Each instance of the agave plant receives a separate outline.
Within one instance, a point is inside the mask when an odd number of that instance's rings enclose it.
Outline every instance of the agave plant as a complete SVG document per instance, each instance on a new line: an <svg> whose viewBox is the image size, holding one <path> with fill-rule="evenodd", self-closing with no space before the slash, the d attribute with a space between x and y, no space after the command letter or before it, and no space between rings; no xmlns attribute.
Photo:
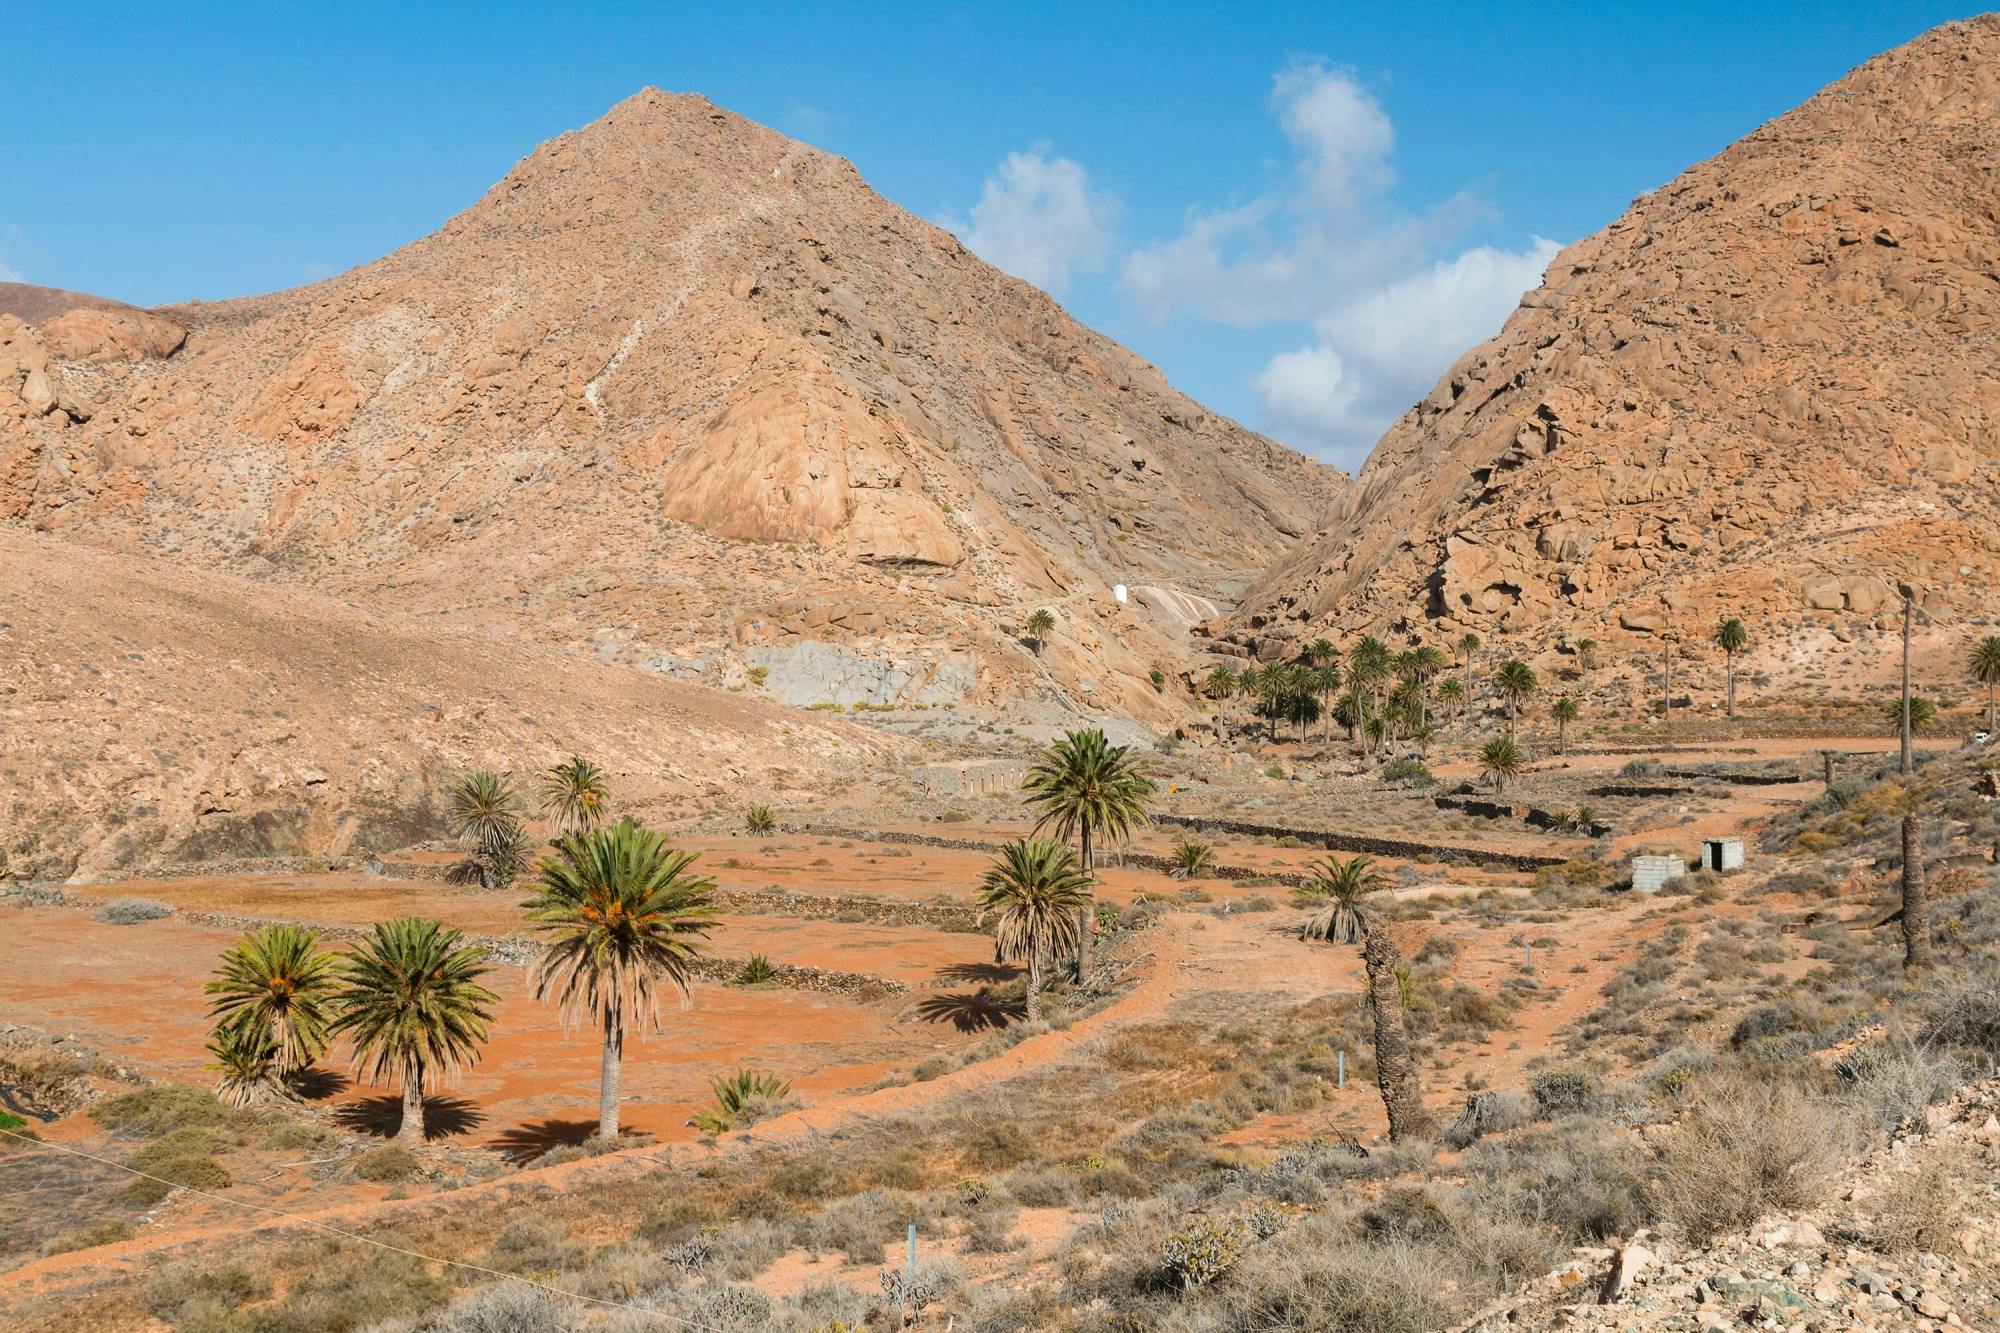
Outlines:
<svg viewBox="0 0 2000 1333"><path fill-rule="evenodd" d="M790 1093L790 1083L769 1072L738 1068L732 1075L711 1079L710 1086L715 1098L714 1104L696 1113L690 1122L705 1133L718 1135L752 1123L770 1114Z"/></svg>
<svg viewBox="0 0 2000 1333"><path fill-rule="evenodd" d="M1173 877L1183 879L1196 878L1208 872L1214 864L1213 848L1209 844L1192 840L1181 840L1174 845L1171 858L1175 866L1171 873Z"/></svg>
<svg viewBox="0 0 2000 1333"><path fill-rule="evenodd" d="M776 831L777 823L776 817L770 806L763 804L751 805L746 813L745 826L747 832L756 836L768 836Z"/></svg>
<svg viewBox="0 0 2000 1333"><path fill-rule="evenodd" d="M744 986L754 986L770 982L775 977L775 970L767 955L760 953L749 956L735 978L735 983Z"/></svg>

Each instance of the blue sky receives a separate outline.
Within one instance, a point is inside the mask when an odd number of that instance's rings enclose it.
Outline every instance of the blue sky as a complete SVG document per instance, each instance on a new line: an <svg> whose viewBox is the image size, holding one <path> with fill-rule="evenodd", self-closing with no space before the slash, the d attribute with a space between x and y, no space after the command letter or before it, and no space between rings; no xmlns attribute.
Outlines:
<svg viewBox="0 0 2000 1333"><path fill-rule="evenodd" d="M1588 234L1648 191L1877 53L1973 8L1930 3L1597 5L1437 4L572 5L64 6L31 3L13 8L0 61L11 158L0 191L0 267L26 280L148 303L233 296L293 285L378 257L465 207L538 142L589 120L644 84L695 92L854 161L873 186L917 214L950 224L993 261L1052 288L1074 313L1158 363L1178 385L1213 407L1352 469L1383 427L1468 345L1493 331L1557 244Z"/></svg>

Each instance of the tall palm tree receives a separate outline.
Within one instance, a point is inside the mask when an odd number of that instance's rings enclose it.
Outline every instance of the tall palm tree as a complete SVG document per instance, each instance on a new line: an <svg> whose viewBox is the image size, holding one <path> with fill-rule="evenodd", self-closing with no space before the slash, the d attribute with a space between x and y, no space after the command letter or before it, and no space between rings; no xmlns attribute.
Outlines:
<svg viewBox="0 0 2000 1333"><path fill-rule="evenodd" d="M1436 690L1437 696L1440 700L1451 704L1454 720L1462 714L1466 693L1463 681L1455 677L1451 677L1439 682Z"/></svg>
<svg viewBox="0 0 2000 1333"><path fill-rule="evenodd" d="M1343 861L1331 859L1311 865L1311 877L1297 892L1300 901L1314 910L1301 928L1301 938L1336 944L1360 942L1374 1021L1375 1060L1378 1088L1388 1114L1391 1142L1429 1134L1434 1127L1423 1105L1420 1077L1403 1022L1403 990L1399 976L1401 957L1386 931L1372 929L1364 898L1386 885L1387 880L1365 855Z"/></svg>
<svg viewBox="0 0 2000 1333"><path fill-rule="evenodd" d="M659 1024L658 996L663 984L677 990L684 1006L691 998L692 966L714 921L714 881L691 870L696 855L673 849L664 835L628 821L563 838L554 857L543 860L537 895L523 904L533 927L548 937L533 971L537 999L554 995L567 1026L594 1021L604 1034L598 1135L609 1140L618 1133L620 1076L625 1032L636 1022L642 1035Z"/></svg>
<svg viewBox="0 0 2000 1333"><path fill-rule="evenodd" d="M1055 627L1056 621L1052 612L1046 609L1038 609L1027 618L1025 627L1028 635L1033 639L1035 646L1034 650L1037 657L1041 655L1047 637Z"/></svg>
<svg viewBox="0 0 2000 1333"><path fill-rule="evenodd" d="M1996 694L2000 694L2000 635L1989 635L1975 644L1968 656L1968 669L1973 678L1986 686L1988 695L1987 729L1990 733L2000 729L2000 707L1996 707Z"/></svg>
<svg viewBox="0 0 2000 1333"><path fill-rule="evenodd" d="M1736 716L1736 657L1749 643L1748 631L1741 619L1732 616L1722 620L1713 634L1714 642L1725 653L1726 667L1726 717L1732 721Z"/></svg>
<svg viewBox="0 0 2000 1333"><path fill-rule="evenodd" d="M1394 668L1395 656L1384 643L1372 636L1364 636L1349 651L1349 682L1355 687L1365 690L1380 703Z"/></svg>
<svg viewBox="0 0 2000 1333"><path fill-rule="evenodd" d="M1280 663L1271 663L1257 673L1255 687L1258 702L1257 709L1259 715L1267 719L1269 726L1269 740L1277 742L1277 724L1288 715L1287 700L1294 691L1294 669Z"/></svg>
<svg viewBox="0 0 2000 1333"><path fill-rule="evenodd" d="M1587 673L1596 669L1598 644L1593 638L1582 638L1575 641L1574 648L1580 670Z"/></svg>
<svg viewBox="0 0 2000 1333"><path fill-rule="evenodd" d="M249 932L223 954L213 979L204 984L218 1039L235 1041L243 1051L259 1049L258 1033L268 1035L272 1073L281 1080L305 1068L326 1051L337 1006L337 976L334 956L318 948L316 932L291 923L274 923Z"/></svg>
<svg viewBox="0 0 2000 1333"><path fill-rule="evenodd" d="M1029 770L1023 782L1027 805L1038 814L1033 830L1038 835L1049 829L1060 839L1076 839L1082 873L1093 875L1095 845L1101 839L1123 839L1134 826L1148 822L1147 803L1158 788L1130 746L1112 746L1101 729L1070 731L1051 745ZM1076 945L1079 979L1088 969L1092 922L1079 918Z"/></svg>
<svg viewBox="0 0 2000 1333"><path fill-rule="evenodd" d="M1301 746L1306 742L1308 725L1320 717L1321 707L1317 693L1304 681L1300 681L1294 689L1285 696L1284 706L1287 717L1298 727L1298 739ZM1308 669L1306 676L1314 674Z"/></svg>
<svg viewBox="0 0 2000 1333"><path fill-rule="evenodd" d="M996 952L1001 959L1023 961L1027 968L1026 1015L1029 1022L1039 1022L1042 1015L1042 992L1048 960L1080 950L1088 914L1094 910L1090 876L1067 846L1053 839L1035 837L1008 842L981 880L980 915L995 914Z"/></svg>
<svg viewBox="0 0 2000 1333"><path fill-rule="evenodd" d="M434 921L407 918L379 923L342 961L341 1013L333 1026L352 1040L357 1067L366 1067L371 1081L400 1080L402 1087L402 1119L397 1138L419 1144L425 1137L424 1100L426 1085L478 1060L497 996L478 982L488 970L486 949L461 944L461 933Z"/></svg>
<svg viewBox="0 0 2000 1333"><path fill-rule="evenodd" d="M1551 714L1557 725L1557 753L1566 753L1566 729L1568 724L1578 720L1581 711L1579 701L1573 696L1566 696L1556 699L1551 707Z"/></svg>
<svg viewBox="0 0 2000 1333"><path fill-rule="evenodd" d="M1507 659L1496 669L1493 683L1507 705L1507 734L1511 739L1515 734L1518 712L1521 705L1539 690L1539 679L1534 670L1521 659Z"/></svg>
<svg viewBox="0 0 2000 1333"><path fill-rule="evenodd" d="M554 766L544 776L541 787L542 810L552 819L558 837L594 828L603 822L608 809L609 793L603 770L581 757L573 756L568 762Z"/></svg>
<svg viewBox="0 0 2000 1333"><path fill-rule="evenodd" d="M1320 716L1322 720L1322 740L1326 740L1331 723L1332 701L1339 692L1343 682L1342 671L1336 662L1330 658L1311 670L1307 684L1320 706Z"/></svg>
<svg viewBox="0 0 2000 1333"><path fill-rule="evenodd" d="M1337 659L1337 650L1333 644L1323 636L1313 640L1306 644L1301 653L1302 660L1309 666L1322 666Z"/></svg>
<svg viewBox="0 0 2000 1333"><path fill-rule="evenodd" d="M452 878L459 882L476 882L490 890L511 882L523 867L530 847L520 821L521 798L504 778L487 770L476 770L463 777L453 790L447 817L448 829L470 853L468 860L453 869Z"/></svg>
<svg viewBox="0 0 2000 1333"><path fill-rule="evenodd" d="M1204 693L1209 700L1220 701L1233 697L1239 691L1239 676L1226 665L1217 664L1208 674L1204 686Z"/></svg>
<svg viewBox="0 0 2000 1333"><path fill-rule="evenodd" d="M1520 772L1525 762L1524 757L1513 739L1505 736L1490 739L1481 750L1480 761L1482 772L1494 781L1496 793L1504 790L1505 782Z"/></svg>
<svg viewBox="0 0 2000 1333"><path fill-rule="evenodd" d="M1372 716L1372 708L1367 695L1358 688L1351 688L1337 699L1334 708L1334 717L1347 728L1350 744L1358 743L1360 730Z"/></svg>
<svg viewBox="0 0 2000 1333"><path fill-rule="evenodd" d="M1443 671L1447 664L1445 656L1437 647L1428 644L1419 646L1406 655L1412 677L1419 687L1420 714L1420 725L1428 725L1428 698L1432 683Z"/></svg>

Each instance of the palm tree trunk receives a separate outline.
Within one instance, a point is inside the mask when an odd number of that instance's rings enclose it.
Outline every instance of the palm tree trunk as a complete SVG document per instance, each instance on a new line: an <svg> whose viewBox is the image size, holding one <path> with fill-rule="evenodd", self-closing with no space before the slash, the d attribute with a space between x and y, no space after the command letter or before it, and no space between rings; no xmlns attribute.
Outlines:
<svg viewBox="0 0 2000 1333"><path fill-rule="evenodd" d="M1901 697L1899 772L1906 776L1913 771L1911 699L1911 642L1913 618L1913 600L1909 596L1904 597Z"/></svg>
<svg viewBox="0 0 2000 1333"><path fill-rule="evenodd" d="M1736 720L1736 681L1733 652L1726 656L1727 668L1727 692L1726 715L1729 720Z"/></svg>
<svg viewBox="0 0 2000 1333"><path fill-rule="evenodd" d="M1043 969L1042 950L1038 945L1029 951L1027 984L1025 1000L1026 1021L1031 1024L1040 1023L1042 1015L1042 999Z"/></svg>
<svg viewBox="0 0 2000 1333"><path fill-rule="evenodd" d="M1400 956L1385 932L1373 929L1365 935L1362 952L1374 1015L1374 1042L1377 1083L1388 1115L1391 1143L1434 1134L1435 1128L1423 1105L1420 1079L1404 1026L1401 988L1396 974Z"/></svg>
<svg viewBox="0 0 2000 1333"><path fill-rule="evenodd" d="M397 1137L399 1141L421 1144L426 1136L424 1097L421 1070L407 1069L403 1073L402 1116Z"/></svg>
<svg viewBox="0 0 2000 1333"><path fill-rule="evenodd" d="M1557 718L1558 738L1557 748L1559 754L1566 754L1566 720L1560 716Z"/></svg>
<svg viewBox="0 0 2000 1333"><path fill-rule="evenodd" d="M1507 734L1510 739L1514 738L1516 729L1516 700L1514 694L1508 693L1506 699L1508 720L1507 727Z"/></svg>
<svg viewBox="0 0 2000 1333"><path fill-rule="evenodd" d="M1927 888L1919 817L1911 813L1902 820L1902 930L1905 946L1905 970L1922 970L1932 964L1931 942L1927 909Z"/></svg>
<svg viewBox="0 0 2000 1333"><path fill-rule="evenodd" d="M1094 906L1088 905L1077 909L1078 938L1077 951L1077 973L1079 986L1083 985L1090 965L1093 930ZM1087 821L1079 825L1081 860L1081 867L1094 883L1094 866L1091 828Z"/></svg>
<svg viewBox="0 0 2000 1333"><path fill-rule="evenodd" d="M602 1057L598 1137L615 1140L619 1132L622 1047L622 1014L614 1009L606 1019Z"/></svg>
<svg viewBox="0 0 2000 1333"><path fill-rule="evenodd" d="M2000 725L1996 725L1996 719L2000 719L2000 706L1996 706L1996 690L2000 690L2000 682L1989 682L1988 727L1989 734L2000 729Z"/></svg>

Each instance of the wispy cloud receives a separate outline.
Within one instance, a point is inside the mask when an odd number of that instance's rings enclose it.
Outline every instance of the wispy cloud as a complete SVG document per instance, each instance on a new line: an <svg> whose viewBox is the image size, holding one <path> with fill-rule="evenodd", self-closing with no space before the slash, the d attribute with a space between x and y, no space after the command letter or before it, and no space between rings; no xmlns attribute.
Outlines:
<svg viewBox="0 0 2000 1333"><path fill-rule="evenodd" d="M1067 287L1073 273L1100 270L1110 262L1113 250L1112 229L1120 207L1114 196L1093 186L1084 167L1067 158L1052 155L1045 144L1009 154L984 184L981 197L967 220L948 213L936 219L985 260L1015 276L1057 294Z"/></svg>
<svg viewBox="0 0 2000 1333"><path fill-rule="evenodd" d="M1449 252L1483 210L1476 196L1463 190L1419 212L1392 205L1394 126L1377 100L1351 73L1319 60L1293 64L1273 77L1268 110L1293 148L1289 184L1229 209L1192 215L1179 235L1126 256L1119 290L1142 313L1158 321L1185 315L1245 327L1307 324L1313 336L1305 345L1273 356L1252 382L1269 427L1292 442L1353 468L1376 439L1467 348L1498 329L1523 292L1535 286L1558 246L1533 236L1517 250L1480 246Z"/></svg>

